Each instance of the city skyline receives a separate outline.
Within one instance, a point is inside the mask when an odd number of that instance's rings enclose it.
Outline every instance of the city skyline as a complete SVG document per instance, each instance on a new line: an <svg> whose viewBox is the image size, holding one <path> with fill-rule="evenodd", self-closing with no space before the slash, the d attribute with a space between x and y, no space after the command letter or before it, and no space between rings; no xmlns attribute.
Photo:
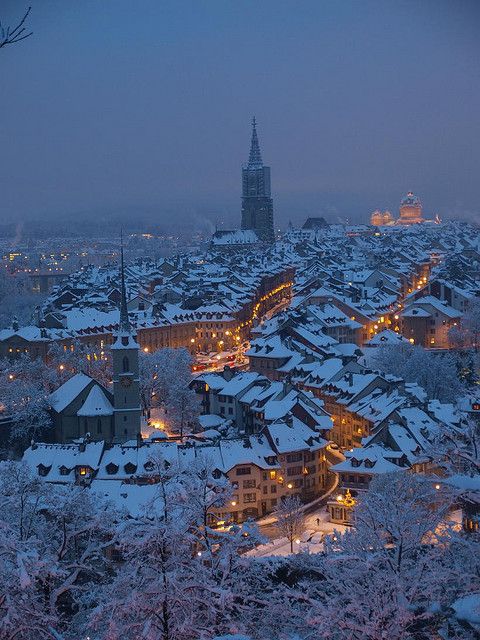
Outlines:
<svg viewBox="0 0 480 640"><path fill-rule="evenodd" d="M0 222L30 219L107 218L118 215L200 228L238 226L240 189L237 176L245 158L245 140L253 113L262 124L262 149L275 175L275 218L279 228L317 214L336 221L366 222L374 208L395 210L409 189L420 196L429 214L476 220L480 193L475 176L480 166L479 150L471 144L477 135L480 86L475 70L478 64L478 5L470 2L403 3L396 5L375 2L331 4L327 3L246 3L242 12L232 3L143 3L141 12L122 0L113 10L89 1L72 7L56 1L36 2L28 19L34 35L20 45L2 50L2 70L8 91L0 107L3 128L2 191ZM2 20L13 23L26 8L20 1L2 6Z"/></svg>

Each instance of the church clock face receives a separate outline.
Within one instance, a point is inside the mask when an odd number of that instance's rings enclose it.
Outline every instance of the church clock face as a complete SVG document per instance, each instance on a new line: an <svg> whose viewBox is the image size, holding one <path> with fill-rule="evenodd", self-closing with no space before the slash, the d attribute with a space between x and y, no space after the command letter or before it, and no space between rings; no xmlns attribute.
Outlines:
<svg viewBox="0 0 480 640"><path fill-rule="evenodd" d="M132 384L132 377L128 376L122 376L120 381L123 387L127 388L131 386Z"/></svg>

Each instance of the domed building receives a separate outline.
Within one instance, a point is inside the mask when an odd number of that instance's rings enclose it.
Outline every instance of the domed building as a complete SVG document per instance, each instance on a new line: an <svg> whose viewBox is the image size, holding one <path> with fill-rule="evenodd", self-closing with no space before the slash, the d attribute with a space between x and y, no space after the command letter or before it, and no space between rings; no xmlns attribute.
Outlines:
<svg viewBox="0 0 480 640"><path fill-rule="evenodd" d="M371 215L370 220L370 224L374 226L381 226L383 223L383 215L380 210L376 209Z"/></svg>
<svg viewBox="0 0 480 640"><path fill-rule="evenodd" d="M383 215L383 225L390 225L394 224L394 219L390 211L386 210L382 215Z"/></svg>
<svg viewBox="0 0 480 640"><path fill-rule="evenodd" d="M404 225L410 225L424 222L422 215L422 207L420 199L411 192L408 192L406 196L401 200L400 209L400 217L397 221L397 224Z"/></svg>
<svg viewBox="0 0 480 640"><path fill-rule="evenodd" d="M370 224L374 226L384 226L393 224L394 220L392 214L388 211L383 212L383 213L379 210L375 210L371 215L370 220Z"/></svg>

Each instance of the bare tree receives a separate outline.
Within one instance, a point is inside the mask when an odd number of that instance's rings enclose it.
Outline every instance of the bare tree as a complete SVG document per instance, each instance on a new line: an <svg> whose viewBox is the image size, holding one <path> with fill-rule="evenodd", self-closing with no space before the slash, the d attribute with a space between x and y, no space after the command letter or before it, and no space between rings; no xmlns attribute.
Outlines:
<svg viewBox="0 0 480 640"><path fill-rule="evenodd" d="M298 496L288 496L281 501L275 513L277 520L276 526L281 533L289 540L290 544L291 553L293 553L293 543L303 532L305 527L301 501Z"/></svg>
<svg viewBox="0 0 480 640"><path fill-rule="evenodd" d="M0 48L4 47L9 44L17 43L27 38L32 35L33 31L27 31L25 24L31 10L29 6L20 22L14 27L8 26L4 27L0 20Z"/></svg>

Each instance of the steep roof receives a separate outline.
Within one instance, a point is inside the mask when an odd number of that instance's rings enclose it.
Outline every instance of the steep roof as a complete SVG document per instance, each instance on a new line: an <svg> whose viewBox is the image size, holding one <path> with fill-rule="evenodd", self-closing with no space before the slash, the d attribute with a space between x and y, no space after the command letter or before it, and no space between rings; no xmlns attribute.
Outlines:
<svg viewBox="0 0 480 640"><path fill-rule="evenodd" d="M78 416L104 416L113 415L113 409L112 405L99 385L95 384L90 391L84 403L77 413Z"/></svg>
<svg viewBox="0 0 480 640"><path fill-rule="evenodd" d="M49 396L49 401L50 405L57 413L60 412L76 399L81 392L93 381L93 378L83 373L78 373L68 380Z"/></svg>

